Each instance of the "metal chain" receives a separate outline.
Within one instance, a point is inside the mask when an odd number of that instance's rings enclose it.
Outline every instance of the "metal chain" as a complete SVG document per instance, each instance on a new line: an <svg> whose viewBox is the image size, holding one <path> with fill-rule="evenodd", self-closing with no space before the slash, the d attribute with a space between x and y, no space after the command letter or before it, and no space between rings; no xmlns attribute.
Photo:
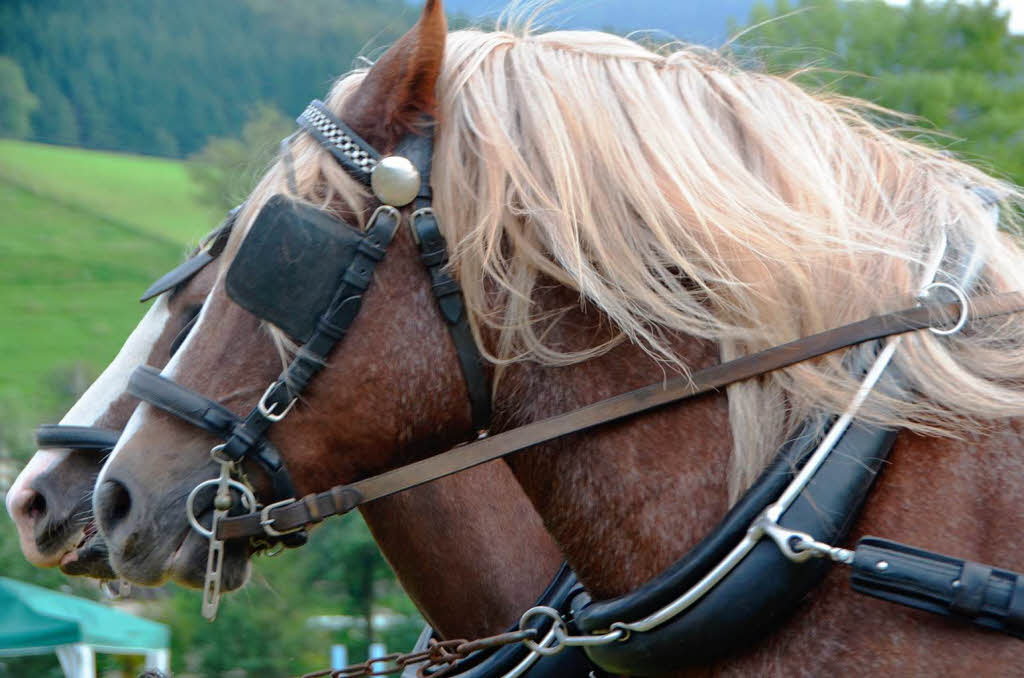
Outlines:
<svg viewBox="0 0 1024 678"><path fill-rule="evenodd" d="M381 676L401 672L411 665L423 663L417 670L417 678L442 678L450 672L456 662L477 651L496 648L532 640L538 635L536 629L528 629L494 635L471 641L460 639L441 641L430 639L428 649L403 653L394 653L337 669L327 669L305 674L300 678L360 678L366 676ZM427 671L436 667L444 667L428 674Z"/></svg>

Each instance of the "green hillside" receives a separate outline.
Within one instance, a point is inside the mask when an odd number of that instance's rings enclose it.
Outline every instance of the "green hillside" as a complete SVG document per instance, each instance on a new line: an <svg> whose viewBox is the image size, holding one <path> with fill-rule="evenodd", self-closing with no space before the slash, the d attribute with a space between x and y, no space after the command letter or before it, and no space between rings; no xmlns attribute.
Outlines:
<svg viewBox="0 0 1024 678"><path fill-rule="evenodd" d="M32 424L57 417L67 404L69 380L88 380L110 361L145 309L136 299L145 286L180 260L187 247L215 225L220 215L194 202L194 190L180 162L7 141L0 144L0 311L4 320L0 340L0 407L21 424L4 432L8 442L20 453Z"/></svg>
<svg viewBox="0 0 1024 678"><path fill-rule="evenodd" d="M195 203L196 191L180 162L0 140L0 457L5 449L24 460L35 450L31 430L40 422L58 420L77 395L114 356L145 310L137 298L147 285L180 261L188 246L211 229L223 215ZM220 676L242 665L250 676L288 676L323 667L330 643L345 642L356 658L363 658L372 639L386 642L390 648L405 649L414 643L421 625L414 607L398 586L361 520L356 515L324 525L305 548L258 561L253 584L224 600L218 624L209 625L198 616L200 593L168 586L146 613L173 626L173 670L199 676ZM87 582L29 566L20 555L12 522L0 516L0 570L7 575L53 587L71 585L79 595L98 595ZM406 620L371 637L358 628L331 632L306 627L307 617L319 614L360 615L381 608L404 615ZM0 676L27 675L54 678L62 675L53 656L0 662ZM105 656L100 666L134 675L138 670Z"/></svg>

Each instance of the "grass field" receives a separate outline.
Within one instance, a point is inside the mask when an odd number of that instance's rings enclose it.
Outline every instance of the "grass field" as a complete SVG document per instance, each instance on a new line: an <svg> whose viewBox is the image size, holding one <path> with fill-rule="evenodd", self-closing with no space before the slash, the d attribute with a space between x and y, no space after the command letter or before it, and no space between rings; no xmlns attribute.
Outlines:
<svg viewBox="0 0 1024 678"><path fill-rule="evenodd" d="M56 420L70 399L69 380L90 380L110 361L145 310L137 298L150 282L181 260L188 247L215 225L221 215L194 202L194 189L181 163L160 159L105 153L1 140L0 145L0 394L2 437L19 452L31 445L30 430L37 423Z"/></svg>
<svg viewBox="0 0 1024 678"><path fill-rule="evenodd" d="M196 190L181 162L166 159L0 140L0 181L17 185L42 197L121 225L130 230L136 230L173 244L180 244L208 232L211 223L222 215L195 202Z"/></svg>

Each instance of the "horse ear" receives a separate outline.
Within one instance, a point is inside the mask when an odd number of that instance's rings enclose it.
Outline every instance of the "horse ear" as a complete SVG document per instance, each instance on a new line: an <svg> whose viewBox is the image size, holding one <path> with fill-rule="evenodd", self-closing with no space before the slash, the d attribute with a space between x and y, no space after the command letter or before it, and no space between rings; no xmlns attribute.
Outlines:
<svg viewBox="0 0 1024 678"><path fill-rule="evenodd" d="M349 97L342 113L343 119L366 140L381 151L386 151L426 117L433 117L437 111L436 87L443 57L447 30L447 24L441 0L427 0L419 21L374 64L357 90Z"/></svg>

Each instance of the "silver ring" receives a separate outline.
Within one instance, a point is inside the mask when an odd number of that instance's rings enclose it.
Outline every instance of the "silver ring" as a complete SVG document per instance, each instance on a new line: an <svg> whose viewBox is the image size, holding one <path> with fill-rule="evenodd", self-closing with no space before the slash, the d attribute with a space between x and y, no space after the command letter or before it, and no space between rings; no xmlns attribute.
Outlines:
<svg viewBox="0 0 1024 678"><path fill-rule="evenodd" d="M214 538L213 531L202 526L195 514L193 505L196 496L201 489L210 485L217 485L221 482L219 478L214 478L200 483L191 490L186 501L186 514L191 527L202 536L209 538ZM252 491L242 483L233 479L228 479L228 487L238 490L242 496L243 504L250 514L255 512L256 499Z"/></svg>
<svg viewBox="0 0 1024 678"><path fill-rule="evenodd" d="M533 616L539 615L548 617L554 621L552 627L539 644L531 639L523 639L523 644L534 653L546 656L551 656L557 654L563 650L565 646L555 642L559 636L564 637L566 633L561 615L557 610L548 606L536 606L525 611L520 619L518 627L520 631L525 631L527 621ZM561 628L562 634L557 630Z"/></svg>
<svg viewBox="0 0 1024 678"><path fill-rule="evenodd" d="M966 295L960 287L946 282L932 282L921 289L920 296L927 296L930 291L934 289L945 289L953 293L957 298L960 308L960 315L955 325L948 329L943 329L932 327L928 327L929 331L936 335L943 336L948 336L957 333L965 326L968 319L968 307L969 303Z"/></svg>

